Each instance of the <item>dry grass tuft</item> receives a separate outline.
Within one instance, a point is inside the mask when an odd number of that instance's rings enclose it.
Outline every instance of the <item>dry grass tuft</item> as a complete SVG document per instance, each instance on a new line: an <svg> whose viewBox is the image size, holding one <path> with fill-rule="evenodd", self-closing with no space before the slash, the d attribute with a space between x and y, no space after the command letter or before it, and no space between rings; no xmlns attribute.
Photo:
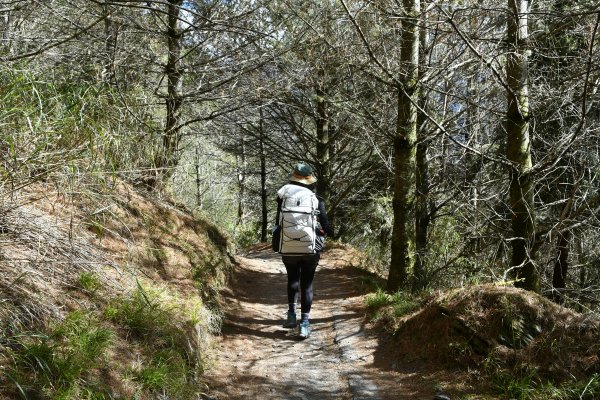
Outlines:
<svg viewBox="0 0 600 400"><path fill-rule="evenodd" d="M74 286L81 273L101 271L108 266L117 270L116 265L102 252L90 243L91 236L85 232L74 234L67 221L61 221L31 206L24 206L17 208L5 203L1 221L2 231L0 238L0 305L0 336L6 336L25 327L31 327L50 318L59 318L66 302L64 288ZM104 274L97 274L105 286L115 284Z"/></svg>

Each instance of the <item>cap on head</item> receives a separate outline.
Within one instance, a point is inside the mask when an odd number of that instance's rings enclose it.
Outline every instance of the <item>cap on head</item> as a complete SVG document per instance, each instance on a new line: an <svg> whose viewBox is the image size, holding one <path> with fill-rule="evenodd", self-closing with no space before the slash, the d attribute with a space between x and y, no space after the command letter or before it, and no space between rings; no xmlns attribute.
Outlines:
<svg viewBox="0 0 600 400"><path fill-rule="evenodd" d="M315 183L318 179L313 175L313 171L311 166L305 163L298 163L294 165L293 171L289 177L289 181L293 182L297 182L302 184L309 185Z"/></svg>

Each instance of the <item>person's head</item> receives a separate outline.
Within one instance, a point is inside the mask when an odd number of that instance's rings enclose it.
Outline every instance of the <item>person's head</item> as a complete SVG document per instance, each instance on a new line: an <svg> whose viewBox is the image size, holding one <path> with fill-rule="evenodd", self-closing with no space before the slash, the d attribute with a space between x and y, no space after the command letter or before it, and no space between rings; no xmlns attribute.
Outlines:
<svg viewBox="0 0 600 400"><path fill-rule="evenodd" d="M305 163L298 163L294 165L293 172L289 176L289 182L295 182L300 183L308 186L313 184L317 182L317 178L313 174L313 169L309 164Z"/></svg>

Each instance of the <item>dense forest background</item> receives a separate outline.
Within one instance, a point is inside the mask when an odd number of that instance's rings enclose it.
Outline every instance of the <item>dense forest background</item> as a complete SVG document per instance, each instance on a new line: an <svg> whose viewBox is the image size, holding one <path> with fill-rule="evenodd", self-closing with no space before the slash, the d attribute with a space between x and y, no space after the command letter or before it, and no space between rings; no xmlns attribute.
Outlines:
<svg viewBox="0 0 600 400"><path fill-rule="evenodd" d="M338 239L361 248L369 257L369 265L387 278L390 291L400 288L415 290L493 281L513 283L582 309L596 308L600 292L600 109L599 4L592 0L464 0L444 1L394 0L368 1L238 0L1 0L0 5L0 137L2 205L13 208L12 193L38 181L53 182L65 193L86 193L121 179L155 192L157 196L171 196L209 217L242 245L268 240L274 217L274 194L297 160L313 165Z"/></svg>

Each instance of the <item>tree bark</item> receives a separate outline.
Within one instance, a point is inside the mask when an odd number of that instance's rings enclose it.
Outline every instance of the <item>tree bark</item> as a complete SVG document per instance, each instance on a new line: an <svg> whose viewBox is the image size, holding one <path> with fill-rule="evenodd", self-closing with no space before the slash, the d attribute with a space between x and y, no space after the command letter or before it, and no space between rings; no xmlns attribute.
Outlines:
<svg viewBox="0 0 600 400"><path fill-rule="evenodd" d="M558 254L555 261L553 275L553 290L554 288L553 297L557 303L562 303L563 298L561 295L560 290L566 288L566 279L569 265L568 258L569 260L571 232L567 231L559 234L557 245Z"/></svg>
<svg viewBox="0 0 600 400"><path fill-rule="evenodd" d="M266 156L264 144L264 123L263 119L264 117L262 105L259 108L259 147L260 169L261 195L261 242L267 242L268 224L268 218L267 199L268 201L266 182L267 182L266 161Z"/></svg>
<svg viewBox="0 0 600 400"><path fill-rule="evenodd" d="M198 145L196 145L195 150L195 156L194 163L195 168L196 200L196 205L198 208L202 208L202 194L201 189L200 166L200 151Z"/></svg>
<svg viewBox="0 0 600 400"><path fill-rule="evenodd" d="M387 284L388 291L393 292L407 285L408 277L414 267L414 222L411 218L415 196L415 163L417 131L417 109L412 100L416 98L418 91L418 77L419 45L418 22L420 11L420 0L403 0L405 17L402 21L401 46L400 55L401 63L404 70L401 77L402 87L398 88L398 111L396 133L394 140L394 155L395 175L393 205L394 219L392 238L391 259Z"/></svg>
<svg viewBox="0 0 600 400"><path fill-rule="evenodd" d="M157 164L157 168L167 168L160 174L163 176L170 176L171 172L169 168L177 165L176 154L180 139L179 135L181 114L181 107L183 103L183 97L181 91L181 84L182 72L180 67L182 31L179 29L180 11L183 0L168 0L167 11L167 22L168 20L167 33L168 55L165 70L165 74L167 78L166 118L163 136L162 153Z"/></svg>
<svg viewBox="0 0 600 400"><path fill-rule="evenodd" d="M246 151L246 143L245 136L242 134L240 146L241 153L236 157L237 164L238 186L239 191L238 194L238 206L236 226L237 227L241 225L244 219L245 211L246 183L247 160Z"/></svg>
<svg viewBox="0 0 600 400"><path fill-rule="evenodd" d="M330 205L331 193L331 170L330 147L330 120L327 105L326 92L323 88L319 87L316 89L317 101L316 134L317 138L316 148L317 156L317 163L315 167L318 176L317 187L317 192L324 200L326 205Z"/></svg>
<svg viewBox="0 0 600 400"><path fill-rule="evenodd" d="M115 56L117 41L117 28L112 18L113 11L108 4L103 4L102 8L104 16L104 33L105 47L104 64L102 74L102 79L105 85L115 85Z"/></svg>
<svg viewBox="0 0 600 400"><path fill-rule="evenodd" d="M326 169L327 173L327 197L324 203L326 204L330 227L334 232L336 229L338 218L338 208L332 200L333 198L333 163L338 161L336 158L336 139L337 137L336 126L333 121L330 120L328 127L328 138L329 142L328 147L328 164Z"/></svg>
<svg viewBox="0 0 600 400"><path fill-rule="evenodd" d="M429 193L430 189L429 172L429 165L427 156L428 148L428 142L423 140L417 144L416 153L416 185L415 208L415 260L412 287L413 293L423 289L427 286L427 275L428 231L431 218L429 207ZM429 41L427 30L421 29L419 33L420 45L422 50L419 55L420 65L425 65L427 62L426 58L429 45ZM418 136L423 137L424 135L420 133L424 130L427 119L423 112L418 112L417 119ZM419 105L424 111L427 107L427 101L422 90L419 93Z"/></svg>
<svg viewBox="0 0 600 400"><path fill-rule="evenodd" d="M429 189L429 176L427 154L427 142L422 142L417 145L416 154L416 186L415 209L415 263L414 268L413 291L418 291L424 289L427 285L427 276L428 230L430 222L430 214L428 205Z"/></svg>
<svg viewBox="0 0 600 400"><path fill-rule="evenodd" d="M583 304L586 302L584 290L587 286L587 268L586 266L588 261L583 249L584 247L581 238L577 239L574 244L576 247L577 255L577 259L579 266L579 294L578 298L579 302L578 311L583 313Z"/></svg>
<svg viewBox="0 0 600 400"><path fill-rule="evenodd" d="M536 292L540 292L540 279L534 263L535 257L533 250L535 239L534 179L532 172L531 145L529 134L528 73L527 45L528 35L528 0L508 0L508 43L510 47L507 57L506 65L508 90L507 95L508 102L506 123L507 139L507 156L511 164L509 173L510 185L510 205L512 213L512 227L513 237L511 241L512 250L511 265L513 276L516 281L515 285Z"/></svg>

